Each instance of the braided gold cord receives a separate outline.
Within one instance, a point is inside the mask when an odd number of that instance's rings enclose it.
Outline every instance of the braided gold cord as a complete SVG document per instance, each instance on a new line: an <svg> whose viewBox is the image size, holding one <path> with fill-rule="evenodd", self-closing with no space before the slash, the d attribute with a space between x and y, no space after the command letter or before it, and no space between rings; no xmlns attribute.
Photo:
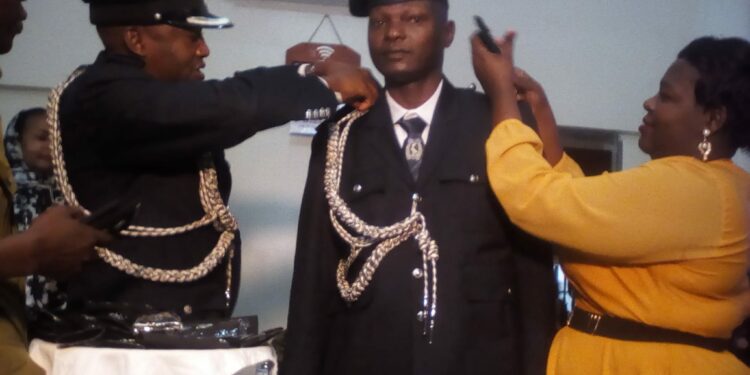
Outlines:
<svg viewBox="0 0 750 375"><path fill-rule="evenodd" d="M327 146L324 182L326 196L330 209L329 215L334 228L339 235L350 247L349 257L340 260L336 272L337 287L342 298L348 302L355 302L367 288L382 260L397 246L412 237L416 240L423 257L424 283L424 294L422 303L424 323L424 335L428 336L431 344L435 323L437 300L437 261L439 257L437 245L428 232L424 215L418 211L418 205L416 199L412 205L411 214L401 221L389 226L381 227L370 225L354 214L339 194L345 147L351 125L357 119L362 116L363 112L353 111L331 126ZM347 279L348 271L363 249L374 245L376 246L351 284Z"/></svg>
<svg viewBox="0 0 750 375"><path fill-rule="evenodd" d="M231 248L235 233L226 231L220 235L219 243L206 258L202 261L200 265L187 270L165 269L161 269L149 267L137 264L124 257L105 248L96 247L97 255L109 264L116 264L118 269L133 277L139 278L156 282L167 283L184 283L194 281L204 277L217 266L226 255L226 250Z"/></svg>
<svg viewBox="0 0 750 375"><path fill-rule="evenodd" d="M160 227L130 226L119 233L124 236L135 237L167 237L192 231L212 224L218 232L222 232L214 248L198 265L188 269L161 269L140 265L104 247L96 247L96 252L101 259L113 267L134 277L156 282L169 283L184 283L194 281L204 277L210 272L226 257L230 263L234 249L232 244L238 224L224 203L219 191L216 171L209 155L205 155L200 163L199 198L205 214L202 218L183 226L166 228ZM50 131L52 160L55 177L67 204L81 209L90 214L78 201L69 180L63 156L62 142L59 118L59 103L61 95L68 85L83 73L85 69L78 69L66 80L51 91L47 108ZM226 295L229 296L231 284L231 265L227 267L227 286Z"/></svg>

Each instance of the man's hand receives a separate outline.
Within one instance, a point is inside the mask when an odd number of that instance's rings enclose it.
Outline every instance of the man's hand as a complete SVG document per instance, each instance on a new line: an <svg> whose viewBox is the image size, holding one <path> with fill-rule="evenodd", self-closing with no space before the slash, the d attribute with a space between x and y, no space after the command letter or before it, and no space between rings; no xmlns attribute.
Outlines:
<svg viewBox="0 0 750 375"><path fill-rule="evenodd" d="M65 206L55 206L47 210L34 220L30 228L20 235L28 237L31 245L30 250L31 263L33 268L33 272L58 279L63 278L79 271L84 262L91 259L95 256L94 245L105 242L111 239L106 233L84 224L79 220L84 216L80 210Z"/></svg>
<svg viewBox="0 0 750 375"><path fill-rule="evenodd" d="M323 79L328 85L331 90L340 94L343 101L361 111L366 111L374 104L378 96L378 85L369 70L344 63L332 61L328 61L318 62L313 65L312 73Z"/></svg>

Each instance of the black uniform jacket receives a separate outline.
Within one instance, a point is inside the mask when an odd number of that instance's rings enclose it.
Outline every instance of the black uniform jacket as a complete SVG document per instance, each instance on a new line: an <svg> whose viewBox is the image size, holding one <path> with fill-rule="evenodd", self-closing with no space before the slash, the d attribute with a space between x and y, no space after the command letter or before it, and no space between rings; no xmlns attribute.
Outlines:
<svg viewBox="0 0 750 375"><path fill-rule="evenodd" d="M492 127L488 103L484 96L467 90L456 89L446 82L438 102L417 181L413 180L396 139L387 102L381 99L371 111L352 125L344 158L341 193L355 213L369 223L382 226L394 223L409 215L414 192L423 198L418 209L425 215L429 231L439 246L437 317L432 345L422 334L423 324L417 318L423 295L423 280L414 276L414 270L422 267L421 255L413 238L392 250L380 264L369 287L359 300L348 306L340 296L334 279L338 260L347 256L349 249L330 225L328 204L324 196L323 175L328 127L321 126L313 142L309 173L302 205L290 303L286 356L281 368L283 375L452 374L543 374L547 351L555 326L554 312L555 290L551 256L546 246L512 227L489 187L486 173L485 144ZM361 261L351 268L350 281L359 270Z"/></svg>
<svg viewBox="0 0 750 375"><path fill-rule="evenodd" d="M198 193L198 159L205 153L212 152L223 200L228 201L231 184L230 171L222 151L239 143L258 131L304 117L307 109L335 108L335 96L316 77L300 78L296 67L260 68L236 73L233 77L219 81L162 82L154 79L143 70L143 63L137 57L109 54L104 51L90 67L66 89L61 99L60 112L64 158L71 183L82 205L92 210L124 196L142 203L133 225L168 227L185 225L203 216ZM203 318L229 315L236 299L240 266L239 235L232 265L233 275L232 294L229 308L224 293L227 279L226 262L220 264L204 278L185 284L156 283L131 277L98 260L90 263L68 284L71 310L85 300L121 302L138 306L147 304L159 310L175 311L189 318ZM108 247L139 264L168 269L186 269L197 265L214 247L220 233L210 226L185 234L160 238L119 238Z"/></svg>

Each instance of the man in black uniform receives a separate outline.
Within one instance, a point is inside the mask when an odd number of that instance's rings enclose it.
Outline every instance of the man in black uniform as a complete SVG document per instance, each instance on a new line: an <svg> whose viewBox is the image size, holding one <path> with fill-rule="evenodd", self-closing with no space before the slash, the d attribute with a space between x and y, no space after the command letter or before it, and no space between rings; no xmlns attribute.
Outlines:
<svg viewBox="0 0 750 375"><path fill-rule="evenodd" d="M486 175L484 144L493 126L486 97L472 91L454 88L442 74L444 51L452 42L455 26L448 18L447 0L349 0L350 10L354 16L369 16L368 34L371 59L385 78L385 93L372 109L351 126L343 162L339 194L353 212L370 225L389 226L409 216L414 203L425 219L428 231L437 244L436 274L414 238L409 238L385 255L357 300L349 301L347 285L337 278L337 263L351 254L349 248L332 224L323 183L329 127L321 125L313 142L309 173L302 205L291 295L285 358L281 365L281 375L455 374L488 375L544 374L548 348L555 330L555 285L551 256L546 246L513 228L491 192ZM363 249L346 273L348 282L353 282L371 253L379 251L372 245ZM432 289L437 284L437 299L433 327ZM359 233L362 227L346 226L351 234ZM371 242L377 233L372 232L361 239Z"/></svg>
<svg viewBox="0 0 750 375"><path fill-rule="evenodd" d="M53 121L60 130L62 150L55 163L67 201L94 211L113 202L140 202L140 208L129 231L100 253L100 259L86 266L81 274L68 283L69 309L78 310L87 300L125 303L137 307L148 305L158 311L174 311L187 320L230 316L233 309L239 283L240 250L236 223L224 204L229 198L231 178L223 150L241 142L258 131L305 117L305 113L328 114L338 104L337 97L366 109L374 101L378 91L369 73L359 68L322 63L301 67L287 66L246 70L220 81L203 81L202 69L209 51L200 30L232 26L228 19L211 15L202 0L86 0L90 5L90 17L105 47L94 63L68 81L58 103L53 100Z"/></svg>

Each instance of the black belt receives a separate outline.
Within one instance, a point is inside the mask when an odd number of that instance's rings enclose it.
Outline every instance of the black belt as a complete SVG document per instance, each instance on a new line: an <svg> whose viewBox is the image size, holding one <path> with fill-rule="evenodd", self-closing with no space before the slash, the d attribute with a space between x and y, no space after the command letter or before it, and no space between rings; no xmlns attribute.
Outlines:
<svg viewBox="0 0 750 375"><path fill-rule="evenodd" d="M712 338L675 330L653 326L631 320L605 315L598 315L576 307L567 322L568 326L579 331L593 335L628 341L635 341L669 343L695 346L717 352L729 350L730 339Z"/></svg>

